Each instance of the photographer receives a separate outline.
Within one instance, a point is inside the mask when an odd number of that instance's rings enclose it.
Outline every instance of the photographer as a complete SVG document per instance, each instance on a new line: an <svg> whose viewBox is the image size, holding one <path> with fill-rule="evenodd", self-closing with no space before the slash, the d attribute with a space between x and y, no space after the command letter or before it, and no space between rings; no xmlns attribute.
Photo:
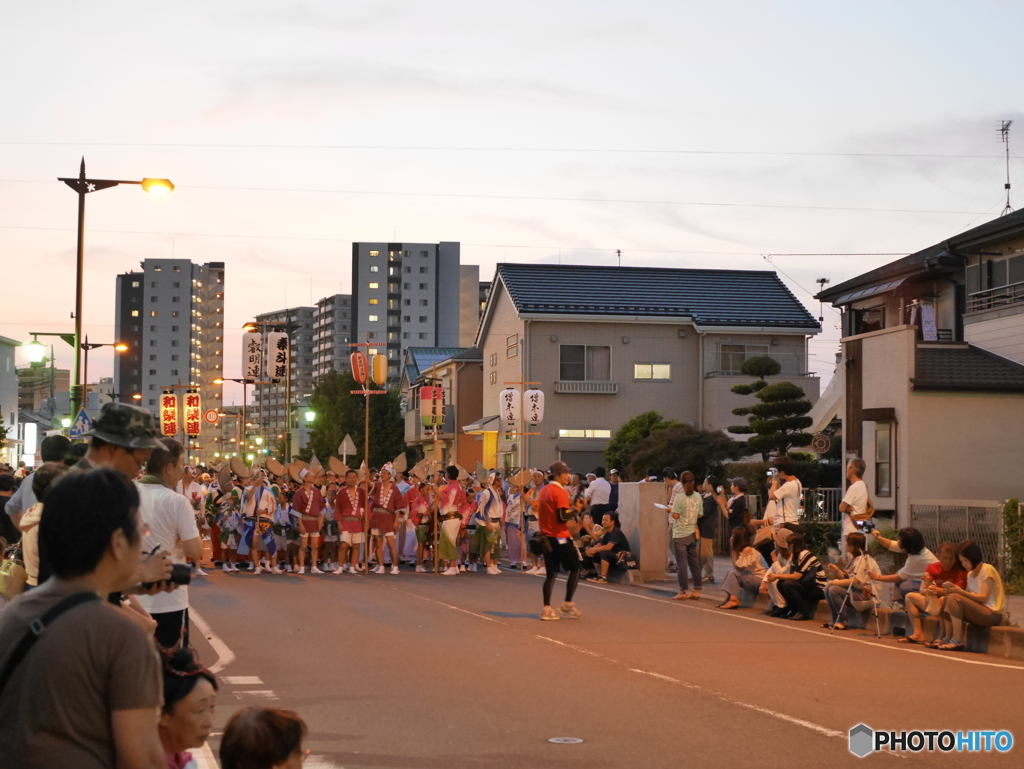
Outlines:
<svg viewBox="0 0 1024 769"><path fill-rule="evenodd" d="M901 600L911 593L919 592L922 579L928 567L939 560L925 545L923 535L915 528L907 527L899 530L896 540L887 539L874 530L870 532L877 542L894 553L904 553L908 556L903 567L894 575L871 574L872 579L880 582L895 583Z"/></svg>
<svg viewBox="0 0 1024 769"><path fill-rule="evenodd" d="M140 513L150 532L143 539L143 550L148 552L159 546L171 549L176 574L171 580L181 585L175 592L139 597L139 603L150 613L157 624L155 635L158 644L167 649L188 645L188 587L179 581L190 568L185 562L187 558L197 562L202 558L202 543L189 500L173 490L184 474L184 448L178 441L164 438L165 448L154 449L146 466L146 473L137 483L140 499Z"/></svg>
<svg viewBox="0 0 1024 769"><path fill-rule="evenodd" d="M773 463L773 467L768 473L770 483L768 493L769 503L766 509L766 517L761 522L762 526L771 525L772 537L763 539L759 536L755 547L760 551L766 562L770 562L774 544L785 546L790 533L803 533L803 528L799 523L799 510L803 489L795 474L796 470L794 461L788 457L779 457Z"/></svg>
<svg viewBox="0 0 1024 769"><path fill-rule="evenodd" d="M27 769L51 767L131 767L135 769L164 769L166 762L157 731L157 714L161 701L160 663L152 642L126 611L100 599L134 585L140 560L142 521L138 513L138 493L134 484L119 473L104 469L81 473L69 473L50 488L39 528L39 546L52 565L54 576L39 587L14 599L0 614L0 722L0 766ZM16 652L31 643L22 656Z"/></svg>

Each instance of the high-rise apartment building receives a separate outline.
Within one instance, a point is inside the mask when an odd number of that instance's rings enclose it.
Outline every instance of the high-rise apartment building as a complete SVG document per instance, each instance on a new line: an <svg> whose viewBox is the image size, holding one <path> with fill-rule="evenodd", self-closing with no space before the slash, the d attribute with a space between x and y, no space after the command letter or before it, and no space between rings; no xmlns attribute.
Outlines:
<svg viewBox="0 0 1024 769"><path fill-rule="evenodd" d="M161 388L179 385L197 388L203 410L222 406L222 385L213 383L223 375L223 339L225 268L223 261L198 265L184 259L147 259L140 263L141 271L117 275L116 282L115 339L128 345L128 350L115 358L113 389L123 402L132 402L157 414ZM190 461L205 461L208 452L201 435L189 452Z"/></svg>
<svg viewBox="0 0 1024 769"><path fill-rule="evenodd" d="M301 306L258 315L254 318L263 332L284 331L290 335L290 388L294 422L295 405L312 396L314 383L314 319L317 308ZM263 437L263 446L274 452L287 433L287 392L289 383L286 379L269 384L258 384L250 390L251 398L248 407L246 423L253 425L246 428L246 435ZM268 382L265 363L259 381Z"/></svg>
<svg viewBox="0 0 1024 769"><path fill-rule="evenodd" d="M479 316L479 267L460 264L460 246L459 242L421 243L360 243L352 243L352 291L353 339L361 343L369 333L369 341L381 345L370 350L386 351L389 361L389 376L397 379L407 347L459 347L464 338L472 338Z"/></svg>
<svg viewBox="0 0 1024 769"><path fill-rule="evenodd" d="M316 380L331 372L348 370L349 355L351 351L349 344L352 340L351 295L336 294L320 299L317 303L314 319L314 343L313 347L314 359L314 376Z"/></svg>

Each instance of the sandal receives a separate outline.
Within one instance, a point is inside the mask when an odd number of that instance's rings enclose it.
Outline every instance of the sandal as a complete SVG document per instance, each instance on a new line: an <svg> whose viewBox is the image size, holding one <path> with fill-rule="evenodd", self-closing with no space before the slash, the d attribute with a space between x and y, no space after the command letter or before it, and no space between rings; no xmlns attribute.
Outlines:
<svg viewBox="0 0 1024 769"><path fill-rule="evenodd" d="M842 631L848 629L847 625L841 622L837 622L834 626L832 622L821 623L821 627L825 629L833 629Z"/></svg>
<svg viewBox="0 0 1024 769"><path fill-rule="evenodd" d="M911 636L906 636L897 639L897 643L906 644L923 644L925 643L923 639L916 639Z"/></svg>
<svg viewBox="0 0 1024 769"><path fill-rule="evenodd" d="M717 605L717 608L722 609L736 609L740 605L738 601L733 601L730 599L728 599Z"/></svg>
<svg viewBox="0 0 1024 769"><path fill-rule="evenodd" d="M954 643L944 643L936 648L939 650L946 651L964 651L966 647L962 644Z"/></svg>
<svg viewBox="0 0 1024 769"><path fill-rule="evenodd" d="M700 591L694 591L685 597L688 599L691 600L696 600L700 599Z"/></svg>

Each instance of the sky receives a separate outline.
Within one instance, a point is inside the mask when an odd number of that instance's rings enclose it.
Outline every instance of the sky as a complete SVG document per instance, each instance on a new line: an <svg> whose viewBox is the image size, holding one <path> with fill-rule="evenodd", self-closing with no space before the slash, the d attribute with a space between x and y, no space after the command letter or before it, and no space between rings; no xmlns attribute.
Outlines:
<svg viewBox="0 0 1024 769"><path fill-rule="evenodd" d="M170 177L177 190L161 198L125 185L87 196L84 325L92 341L113 342L115 274L137 268L141 259L167 257L227 263L225 375L239 376L241 324L255 315L350 290L351 241L462 242L462 262L478 264L486 280L498 262L613 264L644 266L774 270L817 317L816 280L842 281L996 217L1005 205L1005 160L997 126L1010 118L1012 205L1024 204L1024 114L1020 82L1024 5L1010 2L599 2L519 2L514 7L481 2L281 2L220 0L216 3L25 3L8 6L0 33L0 258L4 279L0 335L28 342L32 331L71 331L73 326L76 196L55 178L75 175L83 155L91 178ZM837 312L825 307L823 332L810 343L810 368L828 381L838 346ZM112 374L112 351L104 347L90 354L90 379ZM71 348L57 341L58 366L70 366Z"/></svg>

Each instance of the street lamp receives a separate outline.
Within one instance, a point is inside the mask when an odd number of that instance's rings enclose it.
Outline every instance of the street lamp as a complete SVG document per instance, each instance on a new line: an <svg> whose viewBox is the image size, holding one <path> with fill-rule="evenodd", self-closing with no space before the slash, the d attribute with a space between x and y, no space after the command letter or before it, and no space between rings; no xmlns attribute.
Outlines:
<svg viewBox="0 0 1024 769"><path fill-rule="evenodd" d="M73 346L75 350L74 367L71 388L71 397L72 413L77 414L82 404L81 381L80 377L81 353L84 258L85 196L90 193L124 184L140 185L145 192L156 194L166 194L174 190L174 185L166 179L145 178L141 181L90 179L86 177L84 156L81 161L79 177L58 178L78 194L78 216L76 265L75 326Z"/></svg>
<svg viewBox="0 0 1024 769"><path fill-rule="evenodd" d="M23 346L23 349L30 363L41 363L45 357L46 347L35 338L31 342Z"/></svg>
<svg viewBox="0 0 1024 769"><path fill-rule="evenodd" d="M316 417L316 413L312 410L306 410L304 413L305 422L309 423L313 423Z"/></svg>
<svg viewBox="0 0 1024 769"><path fill-rule="evenodd" d="M143 397L141 393L136 393L132 395L132 398L137 401L141 401L142 397Z"/></svg>

